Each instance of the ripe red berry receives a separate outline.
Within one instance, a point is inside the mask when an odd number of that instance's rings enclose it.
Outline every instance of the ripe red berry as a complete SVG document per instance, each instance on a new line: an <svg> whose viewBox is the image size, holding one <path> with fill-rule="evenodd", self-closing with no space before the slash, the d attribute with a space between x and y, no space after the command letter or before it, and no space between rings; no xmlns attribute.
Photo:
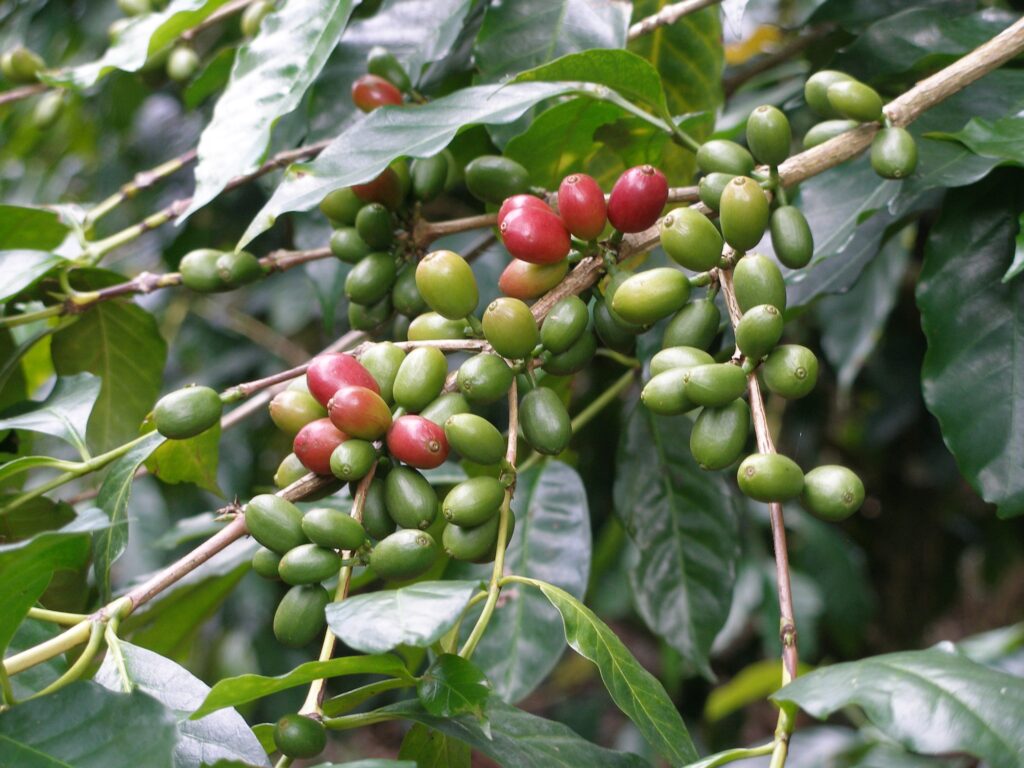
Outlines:
<svg viewBox="0 0 1024 768"><path fill-rule="evenodd" d="M558 192L558 206L559 214L572 234L578 238L589 241L597 238L604 229L607 218L607 208L603 192L598 184L591 176L584 174L573 174L562 180Z"/></svg>
<svg viewBox="0 0 1024 768"><path fill-rule="evenodd" d="M362 111L368 113L381 106L388 105L399 105L403 103L403 98L401 92L393 84L381 77L371 74L367 74L356 79L353 83L351 90L352 101Z"/></svg>
<svg viewBox="0 0 1024 768"><path fill-rule="evenodd" d="M387 448L394 458L413 467L421 469L430 469L441 465L448 456L449 447L443 428L437 424L421 416L415 415L404 415L394 421L387 435Z"/></svg>
<svg viewBox="0 0 1024 768"><path fill-rule="evenodd" d="M510 211L522 208L528 208L553 212L544 200L531 194L517 194L505 199L499 209L497 216L497 223L500 227L506 216Z"/></svg>
<svg viewBox="0 0 1024 768"><path fill-rule="evenodd" d="M643 231L654 224L666 203L668 194L668 185L664 174L649 164L632 168L624 172L616 182L611 192L607 208L608 218L616 229L624 233L633 233Z"/></svg>
<svg viewBox="0 0 1024 768"><path fill-rule="evenodd" d="M301 463L312 472L322 475L331 475L330 457L336 447L347 440L348 436L337 428L329 418L321 418L308 424L299 431L293 442L293 451Z"/></svg>
<svg viewBox="0 0 1024 768"><path fill-rule="evenodd" d="M352 185L351 189L360 200L367 203L379 203L394 211L401 203L404 197L402 183L397 174L392 168L388 167L379 175L367 183Z"/></svg>
<svg viewBox="0 0 1024 768"><path fill-rule="evenodd" d="M390 409L380 395L365 387L348 385L339 389L331 399L328 406L329 418L339 430L352 437L364 440L376 440L384 436L392 422Z"/></svg>
<svg viewBox="0 0 1024 768"><path fill-rule="evenodd" d="M327 407L331 399L338 390L344 386L351 385L364 387L379 395L379 386L369 371L352 356L338 353L318 355L311 362L306 372L307 385L311 394L323 405Z"/></svg>
<svg viewBox="0 0 1024 768"><path fill-rule="evenodd" d="M515 258L535 264L551 264L563 260L568 254L571 245L568 231L563 221L553 212L530 207L510 210L499 228L505 246Z"/></svg>

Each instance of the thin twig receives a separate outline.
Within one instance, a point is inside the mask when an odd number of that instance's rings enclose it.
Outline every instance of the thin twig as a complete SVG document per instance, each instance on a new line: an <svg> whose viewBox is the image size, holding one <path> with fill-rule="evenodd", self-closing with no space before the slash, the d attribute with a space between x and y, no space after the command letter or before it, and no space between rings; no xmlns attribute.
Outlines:
<svg viewBox="0 0 1024 768"><path fill-rule="evenodd" d="M44 83L37 83L12 89L6 91L0 92L0 106L18 101L46 91L50 87Z"/></svg>
<svg viewBox="0 0 1024 768"><path fill-rule="evenodd" d="M628 40L633 40L651 32L660 27L672 24L685 16L721 2L721 0L685 0L665 7L657 13L645 18L631 26L628 33Z"/></svg>

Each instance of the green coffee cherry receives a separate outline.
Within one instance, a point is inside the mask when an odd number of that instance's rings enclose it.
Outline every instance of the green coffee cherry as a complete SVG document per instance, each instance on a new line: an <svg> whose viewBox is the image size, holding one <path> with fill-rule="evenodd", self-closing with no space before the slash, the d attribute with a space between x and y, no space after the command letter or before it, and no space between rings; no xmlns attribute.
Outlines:
<svg viewBox="0 0 1024 768"><path fill-rule="evenodd" d="M736 265L733 272L735 294L741 310L745 312L757 305L769 304L782 311L786 308L786 291L784 279L777 265L768 257L758 254L746 254Z"/></svg>
<svg viewBox="0 0 1024 768"><path fill-rule="evenodd" d="M390 247L394 239L394 224L391 213L385 206L379 203L368 203L356 214L355 227L361 239L375 250L384 250Z"/></svg>
<svg viewBox="0 0 1024 768"><path fill-rule="evenodd" d="M399 369L406 356L404 351L390 342L381 342L371 346L359 356L359 361L369 372L379 386L381 398L388 403L393 402L393 386Z"/></svg>
<svg viewBox="0 0 1024 768"><path fill-rule="evenodd" d="M685 413L697 407L685 394L685 382L692 368L686 367L678 367L665 370L652 377L643 388L641 392L641 401L651 412L662 415L673 415Z"/></svg>
<svg viewBox="0 0 1024 768"><path fill-rule="evenodd" d="M311 395L307 392L286 389L274 396L270 403L269 410L271 419L278 428L288 435L294 436L308 423L327 416L327 410Z"/></svg>
<svg viewBox="0 0 1024 768"><path fill-rule="evenodd" d="M710 173L701 178L698 184L698 192L701 201L712 210L717 212L720 208L721 195L728 183L734 179L737 175L726 173Z"/></svg>
<svg viewBox="0 0 1024 768"><path fill-rule="evenodd" d="M728 140L717 139L703 143L695 155L698 168L705 173L725 173L740 176L744 176L750 173L755 167L754 159L747 149L736 143Z"/></svg>
<svg viewBox="0 0 1024 768"><path fill-rule="evenodd" d="M739 366L731 363L725 363L697 366L689 369L684 377L686 398L695 404L710 407L720 407L728 404L741 396L747 390L747 376Z"/></svg>
<svg viewBox="0 0 1024 768"><path fill-rule="evenodd" d="M480 476L458 483L446 496L442 505L442 512L447 522L466 527L473 527L485 523L497 514L505 495L505 488L496 478Z"/></svg>
<svg viewBox="0 0 1024 768"><path fill-rule="evenodd" d="M612 309L627 321L641 325L649 325L679 310L688 300L690 292L690 284L685 274L676 269L667 267L652 269L632 275L616 289L612 302Z"/></svg>
<svg viewBox="0 0 1024 768"><path fill-rule="evenodd" d="M831 85L840 82L853 81L852 77L842 72L831 70L822 70L812 75L806 82L804 88L805 99L810 108L822 117L827 118L838 118L839 115L828 99L827 92Z"/></svg>
<svg viewBox="0 0 1024 768"><path fill-rule="evenodd" d="M13 84L30 84L36 82L38 73L45 68L45 62L38 54L22 46L19 46L5 53L0 58L0 70L6 79Z"/></svg>
<svg viewBox="0 0 1024 768"><path fill-rule="evenodd" d="M804 149L810 149L834 138L855 128L860 124L855 121L851 120L839 119L841 120L830 120L819 123L813 126L806 133L803 140L803 145Z"/></svg>
<svg viewBox="0 0 1024 768"><path fill-rule="evenodd" d="M779 454L755 453L745 458L738 468L737 479L741 491L750 498L763 502L782 502L799 496L804 487L804 476L798 465L787 457Z"/></svg>
<svg viewBox="0 0 1024 768"><path fill-rule="evenodd" d="M275 636L280 643L289 647L300 648L308 644L318 637L326 623L324 610L331 600L329 593L320 584L294 585L283 597L276 610L273 622L273 629Z"/></svg>
<svg viewBox="0 0 1024 768"><path fill-rule="evenodd" d="M544 363L542 367L545 372L558 376L570 375L583 369L595 355L597 348L597 338L589 330L585 330L578 340L568 349L556 355L551 355Z"/></svg>
<svg viewBox="0 0 1024 768"><path fill-rule="evenodd" d="M651 376L653 377L668 370L676 368L692 368L702 365L709 365L715 362L712 356L698 347L682 346L667 347L655 354L651 360L650 367Z"/></svg>
<svg viewBox="0 0 1024 768"><path fill-rule="evenodd" d="M384 499L389 515L401 528L412 529L427 529L435 519L438 507L437 495L426 479L416 470L406 467L395 467L386 475L384 482Z"/></svg>
<svg viewBox="0 0 1024 768"><path fill-rule="evenodd" d="M372 74L383 78L403 92L410 92L412 85L407 72L394 55L384 47L375 46L369 50L367 58L367 71Z"/></svg>
<svg viewBox="0 0 1024 768"><path fill-rule="evenodd" d="M349 439L337 446L332 453L330 459L330 465L332 474L339 479L346 482L352 482L360 480L369 472L376 462L377 454L372 444L366 440L354 439Z"/></svg>
<svg viewBox="0 0 1024 768"><path fill-rule="evenodd" d="M594 302L592 310L594 329L601 340L607 347L620 352L630 352L635 344L636 334L642 329L624 326L623 322L616 318L609 307L607 301L598 299Z"/></svg>
<svg viewBox="0 0 1024 768"><path fill-rule="evenodd" d="M274 8L274 4L268 0L257 0L246 7L242 14L240 21L240 27L243 35L247 37L254 37L258 32L263 19L272 12Z"/></svg>
<svg viewBox="0 0 1024 768"><path fill-rule="evenodd" d="M319 583L337 574L340 566L340 560L337 554L331 549L324 548L314 544L303 544L288 551L281 559L278 570L281 578L287 584L294 585Z"/></svg>
<svg viewBox="0 0 1024 768"><path fill-rule="evenodd" d="M875 90L864 84L854 80L848 80L834 83L828 87L827 96L830 105L840 116L861 122L871 122L881 120L883 116L882 111L883 103L881 98Z"/></svg>
<svg viewBox="0 0 1024 768"><path fill-rule="evenodd" d="M409 530L402 529L395 532L384 538L375 546L370 555L369 566L372 571L385 580L402 580L411 579L423 574L433 565L437 557L439 548L433 537L425 531Z"/></svg>
<svg viewBox="0 0 1024 768"><path fill-rule="evenodd" d="M739 252L750 251L761 239L769 222L769 205L768 200L758 183L749 177L738 176L727 185L721 196L720 209L720 223L724 240Z"/></svg>
<svg viewBox="0 0 1024 768"><path fill-rule="evenodd" d="M413 194L416 199L426 202L432 200L443 191L447 177L450 158L450 153L447 150L431 157L414 159L410 166Z"/></svg>
<svg viewBox="0 0 1024 768"><path fill-rule="evenodd" d="M365 542L366 532L361 523L344 511L331 508L315 508L306 513L302 520L301 526L304 533L311 542L322 547L341 550L356 550Z"/></svg>
<svg viewBox="0 0 1024 768"><path fill-rule="evenodd" d="M373 304L367 305L350 302L347 311L348 322L351 329L363 331L372 331L380 327L392 317L393 311L389 296L386 295L383 299Z"/></svg>
<svg viewBox="0 0 1024 768"><path fill-rule="evenodd" d="M603 289L603 298L609 314L614 322L623 329L634 335L641 333L645 330L645 325L628 321L614 310L614 299L619 287L634 276L632 272L625 270L618 270L609 277Z"/></svg>
<svg viewBox="0 0 1024 768"><path fill-rule="evenodd" d="M507 198L517 194L526 193L529 189L529 175L527 170L520 164L508 158L494 155L483 155L471 161L465 168L465 181L470 193L480 200L487 203L500 204Z"/></svg>
<svg viewBox="0 0 1024 768"><path fill-rule="evenodd" d="M469 264L459 255L449 250L439 250L428 254L421 260L416 268L415 275L417 289L430 308L447 319L458 320L465 318L476 309L479 299L477 283Z"/></svg>
<svg viewBox="0 0 1024 768"><path fill-rule="evenodd" d="M274 476L274 483L277 488L282 489L287 487L302 478L309 472L294 453L290 453L281 462Z"/></svg>
<svg viewBox="0 0 1024 768"><path fill-rule="evenodd" d="M733 464L741 455L748 438L750 426L750 409L745 400L737 399L722 407L703 409L696 419L690 435L690 449L694 458L702 469L709 470L723 469Z"/></svg>
<svg viewBox="0 0 1024 768"><path fill-rule="evenodd" d="M32 125L39 130L49 129L59 118L64 106L64 94L62 90L48 92L42 95L37 102L32 113Z"/></svg>
<svg viewBox="0 0 1024 768"><path fill-rule="evenodd" d="M707 349L718 333L721 320L721 313L713 300L703 299L688 303L668 322L663 338L664 347L686 346Z"/></svg>
<svg viewBox="0 0 1024 768"><path fill-rule="evenodd" d="M442 427L452 415L470 413L470 405L466 398L459 392L450 392L442 394L425 407L420 413L422 417Z"/></svg>
<svg viewBox="0 0 1024 768"><path fill-rule="evenodd" d="M216 261L216 268L221 281L225 286L233 288L249 284L264 277L265 272L259 260L251 253L244 251L232 252L228 251L222 254Z"/></svg>
<svg viewBox="0 0 1024 768"><path fill-rule="evenodd" d="M769 390L787 399L797 399L805 396L813 390L817 382L819 364L816 357L811 350L799 345L783 345L778 347L769 355L762 368L765 384Z"/></svg>
<svg viewBox="0 0 1024 768"><path fill-rule="evenodd" d="M525 394L519 405L519 417L524 437L531 447L539 453L547 455L557 455L567 448L572 436L572 432L569 415L557 393L546 387L539 387Z"/></svg>
<svg viewBox="0 0 1024 768"><path fill-rule="evenodd" d="M333 254L343 262L351 264L355 264L372 251L371 247L364 241L354 227L341 227L333 232L329 242L329 246Z"/></svg>
<svg viewBox="0 0 1024 768"><path fill-rule="evenodd" d="M702 272L716 267L721 259L723 242L722 237L714 225L706 216L692 208L682 208L671 211L660 223L660 242L667 255L680 265L695 272Z"/></svg>
<svg viewBox="0 0 1024 768"><path fill-rule="evenodd" d="M474 562L493 560L500 521L500 516L495 514L485 522L477 526L467 527L451 524L447 525L442 534L442 546L446 553L455 560ZM515 519L511 514L509 520Z"/></svg>
<svg viewBox="0 0 1024 768"><path fill-rule="evenodd" d="M789 155L792 136L789 122L782 110L770 105L762 105L755 109L748 118L746 126L746 138L750 151L759 162L773 166L779 166Z"/></svg>
<svg viewBox="0 0 1024 768"><path fill-rule="evenodd" d="M387 509L385 501L385 488L383 479L375 478L368 487L364 503L363 514L363 525L368 535L377 540L383 539L395 530L396 524Z"/></svg>
<svg viewBox="0 0 1024 768"><path fill-rule="evenodd" d="M858 510L864 501L865 491L862 481L855 473L845 467L837 465L825 465L817 467L806 474L801 500L806 509L816 516L829 521L837 522L845 519Z"/></svg>
<svg viewBox="0 0 1024 768"><path fill-rule="evenodd" d="M389 295L396 278L396 268L394 258L389 252L375 252L365 256L349 271L345 283L345 293L351 302L366 305L373 305Z"/></svg>
<svg viewBox="0 0 1024 768"><path fill-rule="evenodd" d="M416 268L412 265L406 265L399 273L392 289L392 301L395 309L404 315L414 317L429 309L416 284Z"/></svg>
<svg viewBox="0 0 1024 768"><path fill-rule="evenodd" d="M444 423L445 434L450 446L467 460L484 465L496 464L504 458L506 449L506 440L498 429L483 417L469 413L451 415Z"/></svg>
<svg viewBox="0 0 1024 768"><path fill-rule="evenodd" d="M872 143L870 157L872 167L878 175L888 179L902 179L913 173L917 166L918 156L916 143L910 132L903 128L882 128L876 135Z"/></svg>
<svg viewBox="0 0 1024 768"><path fill-rule="evenodd" d="M200 61L198 54L190 47L179 45L172 50L166 64L167 77L176 82L183 82L190 79L199 67Z"/></svg>
<svg viewBox="0 0 1024 768"><path fill-rule="evenodd" d="M308 717L297 714L284 715L275 725L273 733L274 744L283 755L294 758L309 758L314 757L322 752L326 745L326 731L321 723Z"/></svg>
<svg viewBox="0 0 1024 768"><path fill-rule="evenodd" d="M544 347L555 354L564 352L572 347L585 332L589 323L589 314L586 304L577 296L569 296L560 300L553 306L543 322L540 332L540 340Z"/></svg>
<svg viewBox="0 0 1024 768"><path fill-rule="evenodd" d="M745 312L737 324L735 332L737 348L749 359L758 360L769 352L778 344L784 329L784 322L782 314L775 306L768 304L754 306Z"/></svg>
<svg viewBox="0 0 1024 768"><path fill-rule="evenodd" d="M812 258L814 249L813 236L807 221L802 212L794 206L781 206L772 213L769 226L772 244L777 257L781 263L791 269L798 269L807 265Z"/></svg>
<svg viewBox="0 0 1024 768"><path fill-rule="evenodd" d="M198 249L190 252L183 257L179 264L179 268L182 278L182 283L188 288L196 292L205 293L220 291L226 288L218 270L217 264L223 252L212 249Z"/></svg>
<svg viewBox="0 0 1024 768"><path fill-rule="evenodd" d="M410 412L418 412L434 400L440 393L444 385L448 370L447 361L443 352L433 347L419 347L409 352L399 367L393 386L393 392L395 403Z"/></svg>
<svg viewBox="0 0 1024 768"><path fill-rule="evenodd" d="M270 494L263 494L253 497L245 507L245 518L247 530L254 539L265 547L281 554L308 542L302 530L302 512L292 503L278 496Z"/></svg>
<svg viewBox="0 0 1024 768"><path fill-rule="evenodd" d="M271 580L281 580L278 569L281 559L281 555L265 547L260 547L253 555L251 562L254 571L263 578Z"/></svg>
<svg viewBox="0 0 1024 768"><path fill-rule="evenodd" d="M190 386L168 394L159 400L154 408L153 419L157 431L167 438L179 440L193 437L207 430L219 422L223 408L223 404L218 393L209 387L201 386Z"/></svg>
<svg viewBox="0 0 1024 768"><path fill-rule="evenodd" d="M442 340L460 340L466 337L467 323L463 320L449 320L434 312L428 312L418 316L411 321L408 330L408 340L413 341Z"/></svg>
<svg viewBox="0 0 1024 768"><path fill-rule="evenodd" d="M506 297L501 297L491 302L483 314L482 325L485 338L499 355L512 359L520 359L528 356L539 342L540 336L536 321L527 305L520 300Z"/></svg>
<svg viewBox="0 0 1024 768"><path fill-rule="evenodd" d="M346 187L332 191L325 196L319 206L320 210L334 225L348 227L355 225L356 218L364 203L351 188Z"/></svg>

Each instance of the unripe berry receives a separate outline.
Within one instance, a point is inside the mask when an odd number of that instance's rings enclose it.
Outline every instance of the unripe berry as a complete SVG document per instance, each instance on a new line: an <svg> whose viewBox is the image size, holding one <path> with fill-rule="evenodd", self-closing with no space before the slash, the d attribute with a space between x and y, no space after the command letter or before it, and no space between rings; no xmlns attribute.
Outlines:
<svg viewBox="0 0 1024 768"><path fill-rule="evenodd" d="M498 288L506 296L523 300L539 298L557 285L567 274L569 266L568 261L564 259L553 264L534 264L514 258L503 271L498 281Z"/></svg>
<svg viewBox="0 0 1024 768"><path fill-rule="evenodd" d="M615 183L611 192L607 210L608 219L617 230L624 233L633 233L643 231L654 224L666 203L668 195L668 186L666 178L662 172L650 165L644 165L632 168L624 172Z"/></svg>

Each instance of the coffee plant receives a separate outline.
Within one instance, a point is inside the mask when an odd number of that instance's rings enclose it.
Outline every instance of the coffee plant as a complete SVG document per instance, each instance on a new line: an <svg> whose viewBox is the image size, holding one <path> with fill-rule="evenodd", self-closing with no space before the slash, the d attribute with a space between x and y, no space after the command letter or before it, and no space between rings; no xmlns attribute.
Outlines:
<svg viewBox="0 0 1024 768"><path fill-rule="evenodd" d="M1024 528L1024 116L1024 25L1017 2L533 0L17 0L0 7L0 348L0 765L124 768L286 766L646 766L1024 766Z"/></svg>

